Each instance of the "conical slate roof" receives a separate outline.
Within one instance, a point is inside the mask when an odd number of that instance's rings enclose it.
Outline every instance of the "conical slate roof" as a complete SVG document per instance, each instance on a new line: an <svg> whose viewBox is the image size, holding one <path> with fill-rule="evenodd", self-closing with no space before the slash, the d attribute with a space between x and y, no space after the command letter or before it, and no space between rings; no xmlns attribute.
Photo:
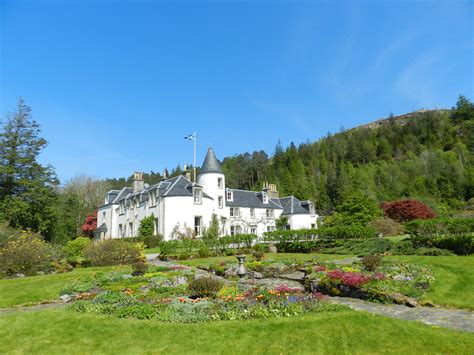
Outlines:
<svg viewBox="0 0 474 355"><path fill-rule="evenodd" d="M212 148L210 146L209 148L204 161L200 171L199 174L208 173L219 173L223 174L220 164Z"/></svg>

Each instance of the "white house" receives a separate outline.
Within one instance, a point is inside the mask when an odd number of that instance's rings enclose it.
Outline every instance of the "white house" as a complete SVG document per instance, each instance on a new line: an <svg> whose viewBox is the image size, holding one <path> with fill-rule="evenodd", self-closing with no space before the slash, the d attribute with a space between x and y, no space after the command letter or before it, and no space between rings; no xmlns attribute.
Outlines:
<svg viewBox="0 0 474 355"><path fill-rule="evenodd" d="M155 232L163 235L166 240L173 239L177 231L182 232L191 231L199 237L205 228L209 227L213 214L218 217L220 235L250 233L260 236L265 232L275 230L275 219L284 216L288 218L288 229L316 228L317 216L313 202L300 200L292 196L280 198L274 184L264 184L262 191L251 191L227 188L224 174L212 148L209 148L196 182L191 181L190 174L186 170L183 175L171 178L166 178L153 186L145 186L142 173L134 173L133 187L126 187L120 190L112 190L107 193L104 204L98 208L98 228L96 232L97 237L103 239L131 237L136 236L140 222L145 217L153 215L155 223Z"/></svg>

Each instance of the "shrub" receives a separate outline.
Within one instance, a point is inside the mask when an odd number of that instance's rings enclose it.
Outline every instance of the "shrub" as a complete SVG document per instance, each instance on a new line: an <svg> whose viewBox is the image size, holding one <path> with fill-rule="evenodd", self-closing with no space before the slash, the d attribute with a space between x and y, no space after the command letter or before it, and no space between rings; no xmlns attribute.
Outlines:
<svg viewBox="0 0 474 355"><path fill-rule="evenodd" d="M450 250L451 251L458 255L471 255L474 251L474 245L473 236L461 236L457 237L451 237L435 239L433 244L437 248Z"/></svg>
<svg viewBox="0 0 474 355"><path fill-rule="evenodd" d="M211 277L202 277L195 279L189 283L188 288L192 295L196 297L214 297L219 291L222 287L222 283L218 280Z"/></svg>
<svg viewBox="0 0 474 355"><path fill-rule="evenodd" d="M145 237L150 236L154 234L155 224L155 218L153 214L149 216L144 218L140 221L140 222L138 230L138 236L141 237Z"/></svg>
<svg viewBox="0 0 474 355"><path fill-rule="evenodd" d="M363 257L361 261L365 269L369 271L374 271L380 266L382 262L382 258L378 255L374 254L375 255L368 255Z"/></svg>
<svg viewBox="0 0 474 355"><path fill-rule="evenodd" d="M25 231L21 236L8 241L0 251L0 274L7 276L12 276L17 274L34 275L41 271L46 273L54 270L56 265L61 266L59 262L61 256L58 252L52 245L47 243L37 235Z"/></svg>
<svg viewBox="0 0 474 355"><path fill-rule="evenodd" d="M153 235L144 236L143 239L143 243L145 244L146 248L153 248L158 247L163 240L163 236L159 234L155 234Z"/></svg>
<svg viewBox="0 0 474 355"><path fill-rule="evenodd" d="M206 244L202 243L199 247L198 252L198 256L201 258L206 258L210 256L211 254L210 250Z"/></svg>
<svg viewBox="0 0 474 355"><path fill-rule="evenodd" d="M253 252L253 255L256 261L259 261L263 260L264 256L264 253L261 251L256 250L256 251Z"/></svg>
<svg viewBox="0 0 474 355"><path fill-rule="evenodd" d="M176 240L170 240L168 241L163 241L159 244L160 252L160 258L163 258L175 253L176 253L178 246L179 242Z"/></svg>
<svg viewBox="0 0 474 355"><path fill-rule="evenodd" d="M163 236L159 234L155 234L157 235L142 236L134 237L127 237L120 240L131 243L142 243L144 244L146 248L153 248L158 247L163 240Z"/></svg>
<svg viewBox="0 0 474 355"><path fill-rule="evenodd" d="M416 249L415 249L411 240L405 240L394 243L390 250L390 253L396 255L412 255L416 254Z"/></svg>
<svg viewBox="0 0 474 355"><path fill-rule="evenodd" d="M384 236L393 236L400 235L404 234L404 226L401 224L389 218L385 217L381 217L369 222L369 226L376 230L377 234L381 234Z"/></svg>
<svg viewBox="0 0 474 355"><path fill-rule="evenodd" d="M120 265L131 264L144 259L143 249L143 244L138 243L136 244L128 243L121 240L113 239L96 242L91 244L85 249L84 254L85 258L89 260L93 266Z"/></svg>
<svg viewBox="0 0 474 355"><path fill-rule="evenodd" d="M146 261L142 260L138 260L132 264L132 275L136 276L140 276L145 274L147 272L148 268Z"/></svg>
<svg viewBox="0 0 474 355"><path fill-rule="evenodd" d="M385 215L394 220L400 222L405 222L417 219L426 219L435 218L436 214L430 207L419 201L415 200L398 200L400 201L386 202L382 203L381 206L384 211Z"/></svg>
<svg viewBox="0 0 474 355"><path fill-rule="evenodd" d="M66 253L68 258L84 257L84 251L91 243L91 241L89 237L79 237L73 240L69 241L68 241L64 249Z"/></svg>
<svg viewBox="0 0 474 355"><path fill-rule="evenodd" d="M437 248L418 248L420 249L416 249L415 254L418 255L437 256L449 256L454 255L451 251L443 249Z"/></svg>
<svg viewBox="0 0 474 355"><path fill-rule="evenodd" d="M10 240L16 238L17 238L21 235L21 231L15 229L10 227L9 226L8 224L4 222L0 222L0 249L4 245Z"/></svg>

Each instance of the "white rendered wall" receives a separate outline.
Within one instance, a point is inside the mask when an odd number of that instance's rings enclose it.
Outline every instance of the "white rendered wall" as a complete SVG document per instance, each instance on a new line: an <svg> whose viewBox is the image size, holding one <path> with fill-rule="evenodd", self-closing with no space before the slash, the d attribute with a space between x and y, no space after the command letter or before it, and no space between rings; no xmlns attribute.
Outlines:
<svg viewBox="0 0 474 355"><path fill-rule="evenodd" d="M311 216L310 214L294 214L296 215L292 215L288 216L288 224L290 225L290 229L294 230L301 229L307 229L311 228L311 225L314 224L316 225L317 217L316 215Z"/></svg>

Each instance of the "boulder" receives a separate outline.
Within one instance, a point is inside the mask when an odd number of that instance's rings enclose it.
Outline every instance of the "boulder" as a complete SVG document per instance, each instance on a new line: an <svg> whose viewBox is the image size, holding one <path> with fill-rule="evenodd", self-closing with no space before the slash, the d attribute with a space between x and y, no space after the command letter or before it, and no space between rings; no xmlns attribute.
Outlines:
<svg viewBox="0 0 474 355"><path fill-rule="evenodd" d="M65 294L59 297L60 300L65 303L69 302L74 298L71 295Z"/></svg>

